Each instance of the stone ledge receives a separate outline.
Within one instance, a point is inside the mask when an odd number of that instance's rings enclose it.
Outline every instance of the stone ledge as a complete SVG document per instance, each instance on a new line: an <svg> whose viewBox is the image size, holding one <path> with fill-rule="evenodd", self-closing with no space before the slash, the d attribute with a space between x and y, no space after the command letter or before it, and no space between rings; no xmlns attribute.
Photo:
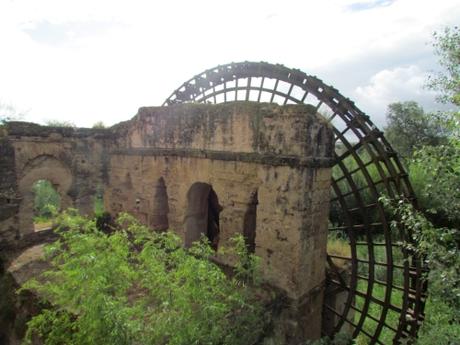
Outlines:
<svg viewBox="0 0 460 345"><path fill-rule="evenodd" d="M306 167L317 168L328 168L333 166L336 161L332 158L326 158L290 156L284 155L243 152L234 152L218 151L191 149L176 149L154 148L130 148L128 149L119 149L111 152L112 155L146 156L173 157L201 158L215 160L245 162L252 163L256 163L274 166Z"/></svg>

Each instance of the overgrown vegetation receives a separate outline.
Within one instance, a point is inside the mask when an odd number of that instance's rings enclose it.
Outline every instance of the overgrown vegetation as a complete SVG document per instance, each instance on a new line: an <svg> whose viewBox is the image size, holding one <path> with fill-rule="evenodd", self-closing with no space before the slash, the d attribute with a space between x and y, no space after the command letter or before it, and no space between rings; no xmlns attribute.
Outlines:
<svg viewBox="0 0 460 345"><path fill-rule="evenodd" d="M390 200L382 198L385 203L395 214L404 228L412 232L414 243L406 243L405 246L413 252L426 259L430 269L426 278L429 282L429 296L426 313L428 317L424 323L420 333L419 344L432 344L429 339L433 340L433 332L437 333L437 344L440 338L446 340L440 344L449 344L460 338L460 233L459 229L434 227L424 214L416 210L411 204L400 199L395 206ZM398 225L393 223L395 230ZM442 334L438 331L442 330Z"/></svg>
<svg viewBox="0 0 460 345"><path fill-rule="evenodd" d="M401 223L413 236L414 243L405 245L426 259L430 270L427 277L429 284L429 293L426 308L427 317L422 326L417 344L458 344L460 337L460 114L459 110L460 102L460 29L456 28L446 28L443 32L434 34L434 47L440 59L440 65L444 68L443 72L430 78L429 87L439 92L438 100L451 105L452 111L431 115L446 129L446 139L436 145L421 145L407 161L411 177L414 182L422 207L421 211L417 210L410 204L401 199L395 205L387 199L386 203Z"/></svg>
<svg viewBox="0 0 460 345"><path fill-rule="evenodd" d="M388 208L407 231L413 234L413 242L403 244L426 259L430 269L427 278L429 282L428 297L425 310L426 318L416 340L417 344L458 344L460 337L460 151L460 37L460 28L454 27L434 35L434 47L444 71L430 78L428 87L439 92L438 100L450 105L451 111L427 113L415 102L394 103L389 106L388 117L389 123L384 133L394 148L402 154L403 162L409 172L420 206L417 210L403 199L394 201L383 198ZM345 239L333 237L327 251L344 252L350 249ZM358 175L353 178L365 203L370 196L363 176ZM338 205L332 205L332 220L335 224L343 225L344 219L341 209ZM383 300L385 295L385 287L375 284L372 290L373 297ZM393 334L384 328L379 339L382 343L391 343ZM363 328L371 334L376 326L375 320L367 319ZM398 324L398 316L390 313L385 322L395 328ZM385 262L385 255L378 247L374 247L374 254L377 261ZM385 281L385 267L376 267L376 278ZM380 307L371 304L369 314L378 318L381 312ZM358 247L357 256L361 259L366 259L368 254L366 248ZM352 159L345 159L344 163L350 172L357 167ZM402 282L401 270L394 270L393 277L395 283ZM403 297L396 292L391 297L395 304L401 303ZM358 281L358 290L366 291L368 284L364 281ZM367 344L367 337L363 336L355 340L359 344ZM364 299L358 296L355 302L358 309L362 306ZM367 269L366 264L360 264L358 270L365 275ZM368 170L372 180L379 175L374 170ZM336 178L342 176L337 168L334 172ZM366 162L366 154L362 151L361 158ZM394 234L399 233L394 222ZM402 257L395 256L395 261L401 261ZM346 184L338 187L346 188Z"/></svg>
<svg viewBox="0 0 460 345"><path fill-rule="evenodd" d="M180 239L170 232L156 233L141 225L126 213L117 219L118 229L108 234L97 230L94 220L87 219L70 210L59 216L57 230L61 235L61 239L46 248L46 255L52 266L40 279L29 281L23 289L33 289L53 304L53 308L44 310L30 321L25 342L31 344L36 337L43 339L45 344L175 344L254 344L260 336L263 328L262 308L255 295L256 288L248 289L247 284L257 280L257 258L246 253L244 241L241 237L235 237L232 252L238 258L234 276L230 279L210 258L215 254L205 240L188 250L183 249Z"/></svg>
<svg viewBox="0 0 460 345"><path fill-rule="evenodd" d="M442 121L436 117L426 113L420 105L413 101L400 102L393 103L388 106L387 119L387 126L385 129L385 136L390 142L399 155L405 159L410 159L415 151L425 146L434 146L439 145L445 142L447 129L442 125Z"/></svg>
<svg viewBox="0 0 460 345"><path fill-rule="evenodd" d="M60 198L59 194L53 186L50 181L46 180L39 180L33 185L32 189L34 194L34 222L39 223L46 222L56 215L60 208Z"/></svg>

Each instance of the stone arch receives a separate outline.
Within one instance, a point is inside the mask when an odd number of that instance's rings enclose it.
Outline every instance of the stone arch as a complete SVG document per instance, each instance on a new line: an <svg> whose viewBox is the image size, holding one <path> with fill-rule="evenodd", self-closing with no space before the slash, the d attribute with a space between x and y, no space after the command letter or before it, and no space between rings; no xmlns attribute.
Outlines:
<svg viewBox="0 0 460 345"><path fill-rule="evenodd" d="M217 195L210 184L199 182L195 182L190 188L187 193L187 206L185 218L185 247L190 247L194 241L199 241L202 234L206 236L209 240L213 249L217 250L219 239L220 228L219 227L219 215L222 210L222 208L219 203Z"/></svg>
<svg viewBox="0 0 460 345"><path fill-rule="evenodd" d="M40 155L28 161L18 179L18 188L21 198L21 202L19 208L19 230L21 235L29 233L34 231L33 225L34 205L34 195L32 188L35 182L39 180L49 180L59 194L61 199L61 210L73 206L73 200L68 194L73 182L73 177L70 169L63 163L54 157L49 155Z"/></svg>

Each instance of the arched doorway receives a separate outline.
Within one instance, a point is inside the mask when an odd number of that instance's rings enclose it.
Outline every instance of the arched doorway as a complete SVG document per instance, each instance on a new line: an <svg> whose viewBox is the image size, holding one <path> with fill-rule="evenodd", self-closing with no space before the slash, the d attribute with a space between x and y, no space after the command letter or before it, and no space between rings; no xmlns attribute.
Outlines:
<svg viewBox="0 0 460 345"><path fill-rule="evenodd" d="M32 190L34 194L34 230L39 231L44 230L51 227L53 218L58 211L60 210L61 206L61 198L59 194L53 185L50 181L46 179L38 180L33 184Z"/></svg>
<svg viewBox="0 0 460 345"><path fill-rule="evenodd" d="M19 191L22 198L19 209L19 230L21 235L33 232L35 231L34 223L35 211L35 197L34 186L41 181L46 180L53 188L59 196L60 200L60 209L64 209L72 206L73 202L68 193L73 183L73 178L70 169L63 163L51 156L43 155L30 160L22 170L22 174L19 179Z"/></svg>
<svg viewBox="0 0 460 345"><path fill-rule="evenodd" d="M210 184L199 182L195 182L190 188L187 194L187 208L185 218L185 247L190 247L194 241L199 241L202 235L206 236L208 239L212 248L216 251L218 246L220 229L219 226L219 215L223 208L219 204L217 195Z"/></svg>

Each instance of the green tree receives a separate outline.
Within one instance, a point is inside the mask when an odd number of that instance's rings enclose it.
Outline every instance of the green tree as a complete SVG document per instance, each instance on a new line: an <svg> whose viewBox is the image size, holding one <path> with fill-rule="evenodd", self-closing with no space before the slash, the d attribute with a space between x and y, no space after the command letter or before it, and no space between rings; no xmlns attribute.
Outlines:
<svg viewBox="0 0 460 345"><path fill-rule="evenodd" d="M422 107L414 101L409 101L405 102L399 102L393 103L388 106L387 117L387 125L385 129L385 135L397 152L405 159L409 159L415 150L419 149L424 146L435 146L445 141L446 131L439 120L429 114L425 113Z"/></svg>
<svg viewBox="0 0 460 345"><path fill-rule="evenodd" d="M94 123L92 127L92 128L97 129L101 129L106 128L106 127L103 121L98 121Z"/></svg>
<svg viewBox="0 0 460 345"><path fill-rule="evenodd" d="M442 117L444 127L448 129L447 140L440 145L432 147L425 147L416 153L410 167L411 170L422 176L422 182L418 186L420 196L426 205L427 211L435 216L434 221L439 225L444 225L460 228L460 114L459 110L460 102L460 31L457 27L444 29L441 34L435 32L433 45L440 59L442 71L430 78L429 87L439 93L438 99L444 103L448 103L452 106L452 110L444 113Z"/></svg>
<svg viewBox="0 0 460 345"><path fill-rule="evenodd" d="M439 63L443 70L429 77L428 87L439 92L438 100L444 103L451 103L460 106L460 28L456 26L452 28L446 27L441 33L437 32L434 33L434 37L433 46L439 58Z"/></svg>
<svg viewBox="0 0 460 345"><path fill-rule="evenodd" d="M429 294L426 307L426 318L419 335L418 344L457 344L460 337L460 146L460 111L460 33L459 28L447 28L441 33L435 33L433 44L443 70L429 79L429 87L439 93L438 100L451 105L452 110L441 115L442 126L447 129L445 141L435 146L423 146L416 151L409 165L411 177L418 174L418 196L425 207L424 213L416 210L411 205L400 201L394 210L402 225L413 234L414 243L406 245L413 251L426 258L430 269L428 274L429 284ZM426 219L427 215L435 224Z"/></svg>
<svg viewBox="0 0 460 345"><path fill-rule="evenodd" d="M76 127L76 126L73 122L69 121L65 121L52 119L53 120L48 120L45 122L46 126L55 127Z"/></svg>
<svg viewBox="0 0 460 345"><path fill-rule="evenodd" d="M459 246L460 240L460 230L455 228L436 227L427 219L423 213L415 209L412 204L399 200L396 205L383 197L382 200L400 221L392 223L392 230L399 232L401 226L411 232L414 242L405 244L407 249L426 259L430 269L426 277L429 283L429 294L425 307L426 318L419 333L418 345L430 345L434 343L442 345L454 344L460 337L460 250Z"/></svg>
<svg viewBox="0 0 460 345"><path fill-rule="evenodd" d="M59 194L48 180L38 180L32 188L35 196L34 199L34 212L36 217L41 218L48 219L54 215L59 210L60 206L60 198Z"/></svg>

